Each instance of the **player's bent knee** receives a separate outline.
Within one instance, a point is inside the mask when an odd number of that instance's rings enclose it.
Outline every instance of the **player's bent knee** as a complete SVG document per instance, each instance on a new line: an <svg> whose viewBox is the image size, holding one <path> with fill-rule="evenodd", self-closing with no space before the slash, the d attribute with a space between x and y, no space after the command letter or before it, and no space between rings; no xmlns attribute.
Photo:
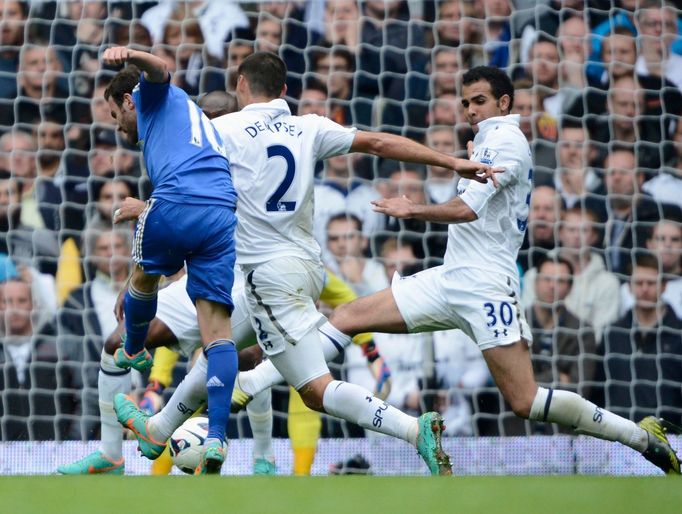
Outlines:
<svg viewBox="0 0 682 514"><path fill-rule="evenodd" d="M305 405L312 410L320 412L324 412L324 392L329 383L333 380L331 375L327 375L315 379L301 387L298 391Z"/></svg>
<svg viewBox="0 0 682 514"><path fill-rule="evenodd" d="M116 350L122 345L121 336L117 331L108 336L104 344L104 350L108 355L113 355Z"/></svg>

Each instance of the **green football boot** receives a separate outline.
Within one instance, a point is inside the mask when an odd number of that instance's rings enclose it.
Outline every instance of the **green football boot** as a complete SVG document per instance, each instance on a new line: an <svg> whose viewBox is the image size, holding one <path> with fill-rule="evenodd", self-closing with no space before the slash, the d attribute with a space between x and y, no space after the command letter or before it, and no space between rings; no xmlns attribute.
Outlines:
<svg viewBox="0 0 682 514"><path fill-rule="evenodd" d="M102 452L98 450L77 461L70 464L62 465L57 468L58 473L64 475L79 475L98 474L123 475L125 467L123 458L116 461L112 460L105 456Z"/></svg>
<svg viewBox="0 0 682 514"><path fill-rule="evenodd" d="M226 447L217 439L207 439L204 445L204 451L200 463L197 467L194 474L196 475L211 474L219 475L221 470L222 465L226 457Z"/></svg>
<svg viewBox="0 0 682 514"><path fill-rule="evenodd" d="M115 352L113 357L115 363L119 368L126 369L133 368L141 372L144 372L151 368L153 364L153 358L149 351L143 348L141 351L133 355L128 355L125 351L124 347L119 347Z"/></svg>
<svg viewBox="0 0 682 514"><path fill-rule="evenodd" d="M675 474L680 475L680 462L678 456L671 446L666 435L666 431L679 431L679 429L670 423L652 416L648 416L641 420L637 425L648 433L648 444L647 448L642 454L644 457L667 474Z"/></svg>
<svg viewBox="0 0 682 514"><path fill-rule="evenodd" d="M424 460L428 467L432 475L452 475L452 470L449 457L442 448L441 442L442 432L445 428L442 416L435 412L428 412L420 416L418 420L419 426L419 430L417 440L417 450L419 454Z"/></svg>
<svg viewBox="0 0 682 514"><path fill-rule="evenodd" d="M143 455L149 459L153 460L160 456L166 445L165 441L163 442L155 440L149 431L148 425L149 415L139 409L133 400L123 393L118 393L114 398L113 406L119 422L125 427L131 430L135 435L138 440L138 448Z"/></svg>
<svg viewBox="0 0 682 514"><path fill-rule="evenodd" d="M272 476L276 475L276 467L275 463L265 458L259 458L254 461L253 472L254 475L267 476Z"/></svg>

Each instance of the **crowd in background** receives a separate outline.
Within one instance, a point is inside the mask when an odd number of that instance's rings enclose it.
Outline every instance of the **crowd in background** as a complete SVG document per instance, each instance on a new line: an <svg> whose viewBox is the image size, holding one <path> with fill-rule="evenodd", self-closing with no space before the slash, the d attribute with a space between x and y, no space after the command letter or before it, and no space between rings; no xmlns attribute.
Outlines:
<svg viewBox="0 0 682 514"><path fill-rule="evenodd" d="M0 1L0 440L98 438L97 372L103 340L117 327L112 308L129 272L133 225L112 225L116 204L128 196L146 199L151 193L139 151L118 136L103 92L117 70L103 68L98 59L104 47L119 44L152 52L166 61L173 83L194 97L216 90L234 91L238 64L254 51L277 51L289 68L286 98L294 113L326 115L340 124L404 134L440 151L466 156L466 143L474 138L459 98L458 81L466 70L482 63L503 68L512 77L516 91L513 109L534 152L534 185L526 237L518 262L523 281L523 305L533 332L533 364L540 384L576 390L631 420L654 413L682 425L682 23L681 11L665 0L455 0L339 0L261 2L201 1ZM317 164L315 234L322 247L325 264L362 296L389 286L394 273L409 274L441 263L447 239L447 225L389 218L371 211L371 199L404 195L419 203L444 203L456 194L457 178L452 171L348 155ZM448 435L552 433L554 427L518 421L496 393L479 350L460 330L424 335L375 335L375 340L393 373L393 389L388 401L413 413L435 408L445 414ZM351 381L374 387L359 349L352 348L332 368ZM329 421L325 435L358 435L362 429ZM233 436L247 433L240 417L230 429ZM284 411L284 387L275 398L277 410ZM481 260L496 258L494 247ZM280 421L275 435L285 433Z"/></svg>

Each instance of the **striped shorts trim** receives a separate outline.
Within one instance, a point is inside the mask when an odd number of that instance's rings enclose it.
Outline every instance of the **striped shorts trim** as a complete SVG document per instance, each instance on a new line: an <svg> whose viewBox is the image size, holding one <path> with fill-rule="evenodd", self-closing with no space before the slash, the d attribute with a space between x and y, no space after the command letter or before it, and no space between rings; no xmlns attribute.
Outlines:
<svg viewBox="0 0 682 514"><path fill-rule="evenodd" d="M133 244L133 249L132 256L133 260L136 264L140 264L143 260L142 249L143 236L147 217L155 202L153 197L146 202L146 207L139 216Z"/></svg>

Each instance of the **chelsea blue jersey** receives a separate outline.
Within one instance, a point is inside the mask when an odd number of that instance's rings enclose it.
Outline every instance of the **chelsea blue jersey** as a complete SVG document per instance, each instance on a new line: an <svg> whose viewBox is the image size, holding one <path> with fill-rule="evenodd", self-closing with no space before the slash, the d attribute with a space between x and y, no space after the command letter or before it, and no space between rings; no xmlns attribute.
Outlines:
<svg viewBox="0 0 682 514"><path fill-rule="evenodd" d="M230 167L222 140L210 121L184 91L168 82L158 83L146 81L142 72L139 84L133 89L133 97L137 110L138 144L142 149L145 165L153 187L152 197L176 203L218 205L236 208L237 195L232 183Z"/></svg>

